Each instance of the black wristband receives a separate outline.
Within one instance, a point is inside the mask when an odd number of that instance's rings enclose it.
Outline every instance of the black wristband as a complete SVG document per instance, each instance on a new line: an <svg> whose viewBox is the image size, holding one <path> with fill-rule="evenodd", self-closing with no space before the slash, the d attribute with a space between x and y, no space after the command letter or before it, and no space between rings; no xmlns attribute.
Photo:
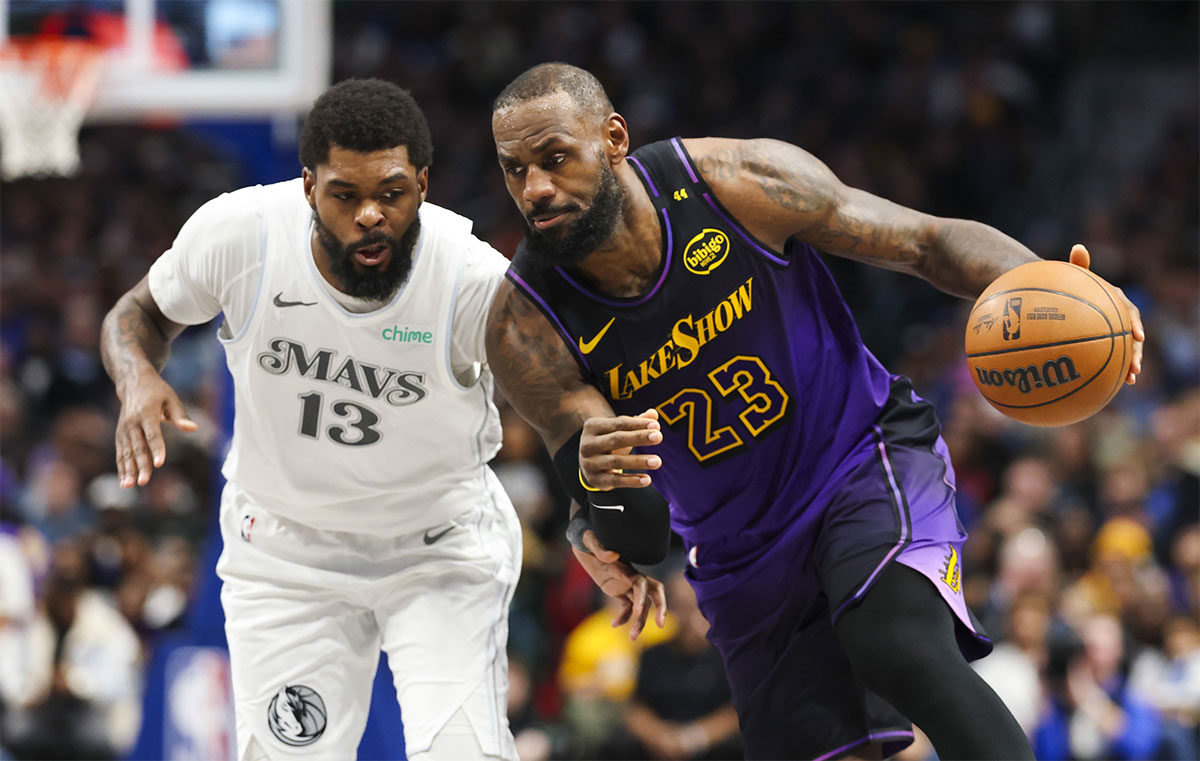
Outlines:
<svg viewBox="0 0 1200 761"><path fill-rule="evenodd" d="M584 532L593 528L587 516L587 511L586 506L576 512L569 522L566 531L566 537L573 548L580 551L588 554L592 554L590 549L587 548L582 539Z"/></svg>
<svg viewBox="0 0 1200 761"><path fill-rule="evenodd" d="M579 450L582 433L582 427L554 454L553 461L561 482L569 497L581 506L587 507L587 492L582 483L579 466Z"/></svg>
<svg viewBox="0 0 1200 761"><path fill-rule="evenodd" d="M653 486L638 488L622 488L588 493L590 523L598 540L606 549L618 552L625 561L642 565L653 565L663 561L669 552L671 537L668 503Z"/></svg>

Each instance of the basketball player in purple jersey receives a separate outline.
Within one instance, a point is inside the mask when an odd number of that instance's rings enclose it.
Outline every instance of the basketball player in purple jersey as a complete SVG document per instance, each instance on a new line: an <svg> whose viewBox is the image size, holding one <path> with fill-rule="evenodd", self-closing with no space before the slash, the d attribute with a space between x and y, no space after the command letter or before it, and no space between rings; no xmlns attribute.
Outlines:
<svg viewBox="0 0 1200 761"><path fill-rule="evenodd" d="M959 557L965 534L956 516L954 475L933 407L916 395L907 379L888 372L868 351L817 249L925 278L946 292L972 299L1003 272L1037 257L1021 244L985 224L927 216L841 184L825 165L799 148L773 140L673 139L629 152L628 129L591 73L565 64L543 64L514 79L494 103L493 133L508 188L528 229L489 316L488 351L500 387L518 411L540 430L577 502L586 506L573 521L578 556L607 593L624 592L640 607L657 588L596 541L601 529L648 559L662 539L650 536L656 489L670 502L670 526L684 539L693 586L727 670L749 758L822 758L890 755L911 742L911 720L928 733L941 759L1032 759L1028 740L1000 700L967 664L991 646L963 601ZM1136 308L1129 303L1136 343L1127 383L1140 371L1143 332ZM1087 267L1087 251L1077 245L1070 260ZM626 536L612 527L629 520Z"/></svg>

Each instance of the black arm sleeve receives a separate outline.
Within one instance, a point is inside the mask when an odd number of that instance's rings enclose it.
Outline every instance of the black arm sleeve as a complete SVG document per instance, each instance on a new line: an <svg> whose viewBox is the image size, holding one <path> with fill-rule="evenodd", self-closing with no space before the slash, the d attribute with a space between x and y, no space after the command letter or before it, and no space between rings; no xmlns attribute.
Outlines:
<svg viewBox="0 0 1200 761"><path fill-rule="evenodd" d="M553 458L556 469L568 494L582 506L578 516L586 511L586 517L601 544L606 548L619 553L624 561L645 565L653 565L664 560L669 550L671 538L668 503L653 487L615 489L608 491L589 490L584 483L578 465L578 454L582 429L560 448ZM577 524L576 533L581 536L582 532Z"/></svg>

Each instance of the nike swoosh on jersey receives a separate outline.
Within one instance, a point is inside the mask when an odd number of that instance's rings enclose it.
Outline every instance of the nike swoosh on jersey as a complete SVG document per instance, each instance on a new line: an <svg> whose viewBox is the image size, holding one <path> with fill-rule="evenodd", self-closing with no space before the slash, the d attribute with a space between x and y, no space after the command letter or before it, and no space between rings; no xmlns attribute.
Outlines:
<svg viewBox="0 0 1200 761"><path fill-rule="evenodd" d="M584 341L581 336L578 340L579 348L582 354L589 354L595 347L611 326L615 320L615 316L589 341Z"/></svg>
<svg viewBox="0 0 1200 761"><path fill-rule="evenodd" d="M305 306L309 306L316 305L317 302L289 301L284 301L282 298L282 291L274 296L273 302L275 306L280 307Z"/></svg>
<svg viewBox="0 0 1200 761"><path fill-rule="evenodd" d="M604 505L592 503L591 507L599 509L614 510L623 512L625 508L623 505Z"/></svg>
<svg viewBox="0 0 1200 761"><path fill-rule="evenodd" d="M455 526L451 526L436 534L432 535L428 532L425 533L423 538L426 545L430 545L438 541L452 530Z"/></svg>

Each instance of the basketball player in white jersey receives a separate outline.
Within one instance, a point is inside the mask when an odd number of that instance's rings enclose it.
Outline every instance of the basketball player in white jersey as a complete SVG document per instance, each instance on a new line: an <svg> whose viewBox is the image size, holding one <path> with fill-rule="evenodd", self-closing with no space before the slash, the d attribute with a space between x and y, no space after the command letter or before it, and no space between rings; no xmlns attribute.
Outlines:
<svg viewBox="0 0 1200 761"><path fill-rule="evenodd" d="M300 138L301 179L246 188L216 198L197 210L143 280L115 304L102 328L103 358L121 401L116 463L123 486L145 485L165 457L160 422L195 431L178 397L158 374L182 328L225 314L219 334L236 387L234 435L226 461L220 520L225 549L218 564L232 665L239 759L353 759L365 724L379 650L388 653L403 717L407 752L412 759L517 758L505 711L507 610L519 572L520 536L516 514L487 464L499 448L500 430L484 348L484 318L509 262L471 234L471 221L425 201L432 147L426 120L408 92L381 80L348 80L332 87L313 105Z"/></svg>

